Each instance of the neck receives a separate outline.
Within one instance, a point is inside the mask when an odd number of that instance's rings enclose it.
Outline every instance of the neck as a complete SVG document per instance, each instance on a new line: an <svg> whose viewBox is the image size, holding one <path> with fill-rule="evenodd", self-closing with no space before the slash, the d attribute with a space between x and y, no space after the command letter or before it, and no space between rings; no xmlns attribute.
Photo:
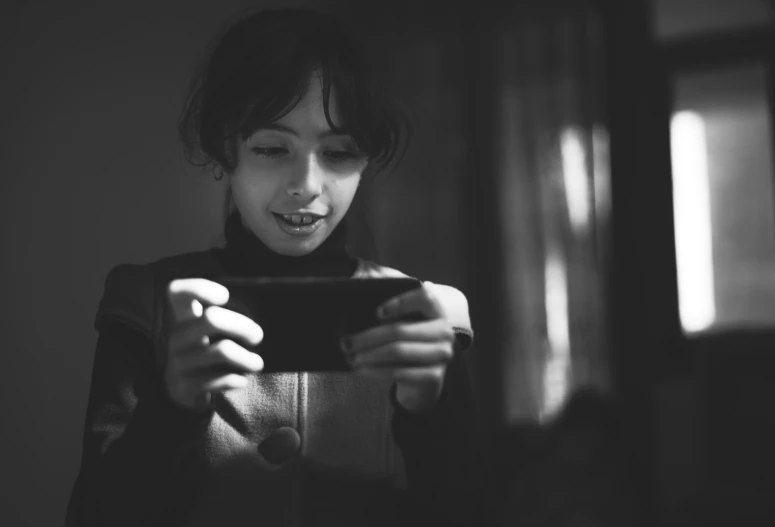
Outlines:
<svg viewBox="0 0 775 527"><path fill-rule="evenodd" d="M225 229L226 245L224 251L224 263L230 273L239 276L352 276L358 263L346 250L347 230L346 219L343 219L323 243L312 252L301 256L290 256L282 255L270 249L251 231L243 225L239 214L235 212L227 218Z"/></svg>

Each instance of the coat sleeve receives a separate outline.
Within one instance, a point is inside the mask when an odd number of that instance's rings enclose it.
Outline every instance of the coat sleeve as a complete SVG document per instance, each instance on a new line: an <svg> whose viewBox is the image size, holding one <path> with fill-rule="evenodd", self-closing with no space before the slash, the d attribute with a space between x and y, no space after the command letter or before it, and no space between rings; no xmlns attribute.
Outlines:
<svg viewBox="0 0 775 527"><path fill-rule="evenodd" d="M196 443L197 434L207 427L211 413L194 413L177 406L166 395L162 374L156 360L156 292L151 274L145 267L124 265L113 268L106 278L104 294L99 306L95 322L98 334L85 419L80 470L73 487L66 513L66 527L161 525L166 522L165 512L177 498L173 483L186 469L186 461Z"/></svg>
<svg viewBox="0 0 775 527"><path fill-rule="evenodd" d="M393 431L396 442L403 454L410 494L415 504L418 524L457 526L489 525L492 507L490 501L493 495L493 471L481 433L482 429L473 395L465 354L473 339L465 298L460 292L452 288L446 288L447 295L441 294L442 304L453 307L446 313L456 332L454 357L448 365L441 397L432 411L420 414L409 412L397 403L394 383L390 396L394 406Z"/></svg>

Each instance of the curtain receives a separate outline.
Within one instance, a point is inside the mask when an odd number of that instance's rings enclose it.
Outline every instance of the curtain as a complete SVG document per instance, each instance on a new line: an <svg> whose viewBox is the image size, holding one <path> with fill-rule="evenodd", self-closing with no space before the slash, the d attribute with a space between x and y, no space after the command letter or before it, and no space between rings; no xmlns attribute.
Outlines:
<svg viewBox="0 0 775 527"><path fill-rule="evenodd" d="M561 9L525 9L486 19L480 31L490 81L478 87L481 101L490 96L489 119L477 128L481 144L492 145L483 152L493 157L483 164L490 168L493 221L498 227L497 253L502 289L498 296L495 331L499 337L491 342L497 357L501 402L499 417L505 428L499 447L506 461L501 473L503 516L509 522L537 525L632 525L631 495L625 490L617 443L619 418L610 397L611 375L609 364L607 287L610 268L610 173L605 109L605 53L602 14L585 4Z"/></svg>
<svg viewBox="0 0 775 527"><path fill-rule="evenodd" d="M372 226L382 262L418 276L460 287L468 298L476 337L468 359L498 466L500 514L504 525L628 525L628 496L621 488L616 455L617 415L607 396L611 384L607 345L610 195L605 100L603 21L591 5L535 9L466 4L436 8L404 2L343 2L344 11L369 32L377 66L396 96L405 103L415 124L415 135L402 165L367 193L359 204Z"/></svg>
<svg viewBox="0 0 775 527"><path fill-rule="evenodd" d="M608 224L609 202L608 144L603 112L602 24L593 12L575 9L561 11L543 11L497 24L493 41L495 66L493 137L495 164L494 177L502 235L503 280L505 288L504 337L500 343L503 366L504 423L512 425L525 420L550 421L575 389L592 386L607 392L605 277L608 261Z"/></svg>

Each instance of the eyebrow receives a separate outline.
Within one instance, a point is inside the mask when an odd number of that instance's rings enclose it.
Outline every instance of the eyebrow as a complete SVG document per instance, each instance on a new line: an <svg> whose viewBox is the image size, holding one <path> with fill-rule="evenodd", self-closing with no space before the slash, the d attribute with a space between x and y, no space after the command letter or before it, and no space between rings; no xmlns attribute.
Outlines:
<svg viewBox="0 0 775 527"><path fill-rule="evenodd" d="M257 131L278 131L299 137L299 133L295 130L287 126L277 123L270 123L259 128ZM317 138L339 137L343 137L352 135L345 131L338 132L329 129L318 134Z"/></svg>

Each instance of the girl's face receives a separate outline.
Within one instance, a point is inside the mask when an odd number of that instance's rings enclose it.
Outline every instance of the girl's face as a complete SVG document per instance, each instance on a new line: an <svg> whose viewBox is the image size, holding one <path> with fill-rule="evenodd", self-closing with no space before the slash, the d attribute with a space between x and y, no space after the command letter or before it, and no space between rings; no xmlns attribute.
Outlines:
<svg viewBox="0 0 775 527"><path fill-rule="evenodd" d="M328 125L324 112L322 90L317 75L312 75L308 93L289 113L269 127L258 130L239 145L236 168L229 178L235 204L245 225L268 247L278 253L290 256L300 256L310 253L323 243L342 219L351 205L367 162L366 157L358 153L351 136L335 134ZM328 107L333 122L339 124L333 89Z"/></svg>

